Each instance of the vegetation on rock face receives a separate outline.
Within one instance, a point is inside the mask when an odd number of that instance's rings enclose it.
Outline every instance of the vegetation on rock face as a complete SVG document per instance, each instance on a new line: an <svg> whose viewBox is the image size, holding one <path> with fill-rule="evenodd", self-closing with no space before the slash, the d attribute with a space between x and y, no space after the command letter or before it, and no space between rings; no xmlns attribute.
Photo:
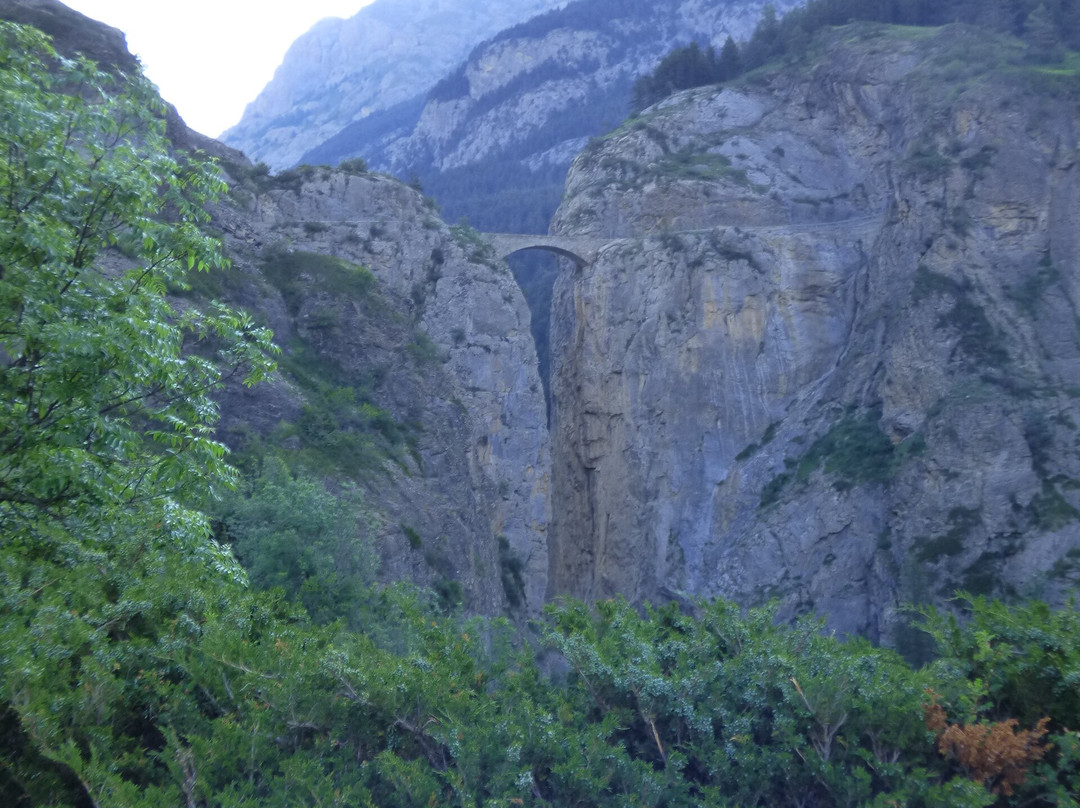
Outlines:
<svg viewBox="0 0 1080 808"><path fill-rule="evenodd" d="M925 450L925 441L919 433L895 444L879 427L880 411L871 410L861 414L849 413L838 421L823 435L815 440L800 458L784 460L788 470L774 477L762 491L761 506L773 504L788 485L805 483L816 470L821 469L831 478L834 488L842 490L858 485L888 482L907 458Z"/></svg>
<svg viewBox="0 0 1080 808"><path fill-rule="evenodd" d="M741 58L737 44L728 36L719 55L711 45L704 50L695 42L685 47L677 48L667 55L653 71L635 82L632 106L633 112L638 112L679 90L723 82L736 77L742 72Z"/></svg>
<svg viewBox="0 0 1080 808"><path fill-rule="evenodd" d="M637 112L679 90L727 81L776 59L794 60L804 55L810 45L813 34L823 28L861 21L917 26L934 26L957 22L966 22L1022 38L1026 46L1026 59L1035 64L1061 63L1068 49L1080 50L1080 12L1071 0L996 0L992 2L973 2L969 0L942 0L932 3L910 0L883 3L878 0L812 0L803 7L794 9L779 20L771 5L767 7L751 38L739 48L730 38L718 56L712 48L702 51L696 43L674 50L650 73L639 78L635 84L633 110ZM915 155L928 170L935 168L929 159L945 159L935 155Z"/></svg>
<svg viewBox="0 0 1080 808"><path fill-rule="evenodd" d="M258 464L261 454L273 454L293 469L307 475L331 472L357 481L389 460L401 460L404 446L414 437L411 429L375 403L376 372L345 368L323 349L339 341L349 317L392 318L388 304L377 288L374 275L366 268L332 256L288 249L277 244L266 250L260 267L263 277L279 292L296 329L280 360L281 369L303 394L305 401L295 422L283 422L269 435L256 439L251 435L236 435L230 444L242 454L243 465Z"/></svg>
<svg viewBox="0 0 1080 808"><path fill-rule="evenodd" d="M313 288L336 298L346 297L352 300L361 301L368 297L374 283L374 277L369 270L334 257L273 247L267 254L262 266L263 275L279 290L290 313L295 316L299 310L305 291Z"/></svg>
<svg viewBox="0 0 1080 808"><path fill-rule="evenodd" d="M373 529L359 493L349 485L337 496L328 491L321 480L303 473L292 473L280 458L272 455L265 457L259 474L214 509L219 527L217 538L230 546L247 570L251 585L261 589L279 588L288 599L301 604L316 623L328 623L341 618L351 625L358 625L369 585L374 581L379 561L370 536Z"/></svg>

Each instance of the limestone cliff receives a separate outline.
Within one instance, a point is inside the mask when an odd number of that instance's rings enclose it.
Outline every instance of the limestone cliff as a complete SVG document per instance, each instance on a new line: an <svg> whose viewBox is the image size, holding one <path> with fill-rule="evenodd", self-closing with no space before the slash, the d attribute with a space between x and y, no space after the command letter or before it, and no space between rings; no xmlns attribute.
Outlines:
<svg viewBox="0 0 1080 808"><path fill-rule="evenodd" d="M676 95L587 149L575 161L552 232L619 237L587 268L565 268L556 286L552 323L553 461L552 590L594 599L623 593L635 601L693 594L725 596L747 604L779 597L787 614L816 610L840 630L884 637L894 629L901 602L939 601L960 587L979 593L1060 597L1080 573L1080 403L1080 191L1078 90L1075 72L1026 66L1012 43L969 28L902 29L863 25L828 32L803 64L757 73L726 89L705 88Z"/></svg>
<svg viewBox="0 0 1080 808"><path fill-rule="evenodd" d="M253 180L248 165L230 164L234 188L229 201L215 209L215 225L222 230L235 265L228 281L227 296L266 317L285 353L279 380L252 390L232 388L223 401L223 436L239 450L286 428L285 447L301 451L327 429L309 404L312 393L335 385L353 395L362 390L366 401L348 401L344 418L362 421L375 411L373 439L389 438L387 451L346 455L344 472L362 483L375 518L384 580L409 580L444 588L460 584L468 611L491 614L505 612L509 601L535 612L544 602L547 574L546 533L549 516L549 452L544 407L526 305L508 270L470 230L448 228L421 195L396 180L366 172L321 170ZM507 590L500 582L510 562L521 565L521 591Z"/></svg>

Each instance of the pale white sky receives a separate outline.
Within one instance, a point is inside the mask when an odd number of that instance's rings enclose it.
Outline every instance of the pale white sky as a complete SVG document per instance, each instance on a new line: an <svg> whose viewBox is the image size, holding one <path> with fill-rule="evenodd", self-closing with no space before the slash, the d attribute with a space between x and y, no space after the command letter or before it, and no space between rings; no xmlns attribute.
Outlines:
<svg viewBox="0 0 1080 808"><path fill-rule="evenodd" d="M61 0L71 8L126 32L128 48L140 58L147 76L159 86L163 98L176 106L189 127L213 137L238 122L247 103L254 99L271 78L291 43L323 17L350 17L373 0L186 0L180 3L157 0Z"/></svg>

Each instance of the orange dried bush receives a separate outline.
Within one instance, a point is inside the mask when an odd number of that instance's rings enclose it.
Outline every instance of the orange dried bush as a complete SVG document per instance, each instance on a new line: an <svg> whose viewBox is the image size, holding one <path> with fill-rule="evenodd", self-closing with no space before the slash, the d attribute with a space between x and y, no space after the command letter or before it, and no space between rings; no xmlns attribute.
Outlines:
<svg viewBox="0 0 1080 808"><path fill-rule="evenodd" d="M937 732L937 749L943 757L955 759L971 779L981 782L996 794L1011 796L1015 786L1023 783L1030 765L1042 758L1051 747L1041 740L1046 734L1049 717L1041 718L1032 730L1017 731L1018 722L1014 718L998 723L950 724L936 694L931 689L929 702L923 705L925 723L928 729Z"/></svg>

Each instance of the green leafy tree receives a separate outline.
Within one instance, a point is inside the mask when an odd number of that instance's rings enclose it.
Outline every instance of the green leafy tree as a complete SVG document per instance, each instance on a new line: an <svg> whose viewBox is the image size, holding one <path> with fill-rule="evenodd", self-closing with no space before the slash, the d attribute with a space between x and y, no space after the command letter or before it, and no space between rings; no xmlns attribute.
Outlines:
<svg viewBox="0 0 1080 808"><path fill-rule="evenodd" d="M193 477L215 488L232 481L222 446L212 438L217 409L210 395L221 382L221 367L245 369L252 384L270 369L262 357L270 349L269 332L253 327L249 316L214 303L208 310L175 310L164 293L169 286L183 286L185 272L223 265L219 243L202 234L206 201L224 189L214 169L205 162L170 156L160 101L146 80L109 76L87 62L58 60L41 35L6 24L0 31L0 144L0 428L0 528L36 531L44 518L64 521L165 500ZM217 347L217 358L186 350L197 341Z"/></svg>
<svg viewBox="0 0 1080 808"><path fill-rule="evenodd" d="M940 692L957 723L1017 721L1022 730L1032 729L1041 719L1048 719L1050 753L1036 766L1018 791L1017 804L1039 804L1076 807L1080 787L1080 621L1080 610L1075 602L1055 611L1038 601L1012 606L984 598L961 596L960 604L968 614L967 619L930 609L926 611L924 627L937 643L939 657L932 665L936 691Z"/></svg>
<svg viewBox="0 0 1080 808"><path fill-rule="evenodd" d="M301 603L316 622L329 622L342 616L354 623L378 567L378 556L371 540L371 523L358 491L346 487L338 496L328 491L320 480L301 474L294 475L279 458L268 456L258 477L244 490L225 498L222 517L230 543L248 571L252 585L262 588L281 587L289 598Z"/></svg>
<svg viewBox="0 0 1080 808"><path fill-rule="evenodd" d="M990 800L981 786L940 784L931 768L936 762L922 721L925 675L911 670L896 654L856 640L843 643L821 633L821 624L805 620L793 627L778 626L769 608L743 614L733 603L699 603L692 617L671 604L649 611L644 618L625 601L598 603L595 618L583 606L571 604L549 610L552 622L547 638L567 659L573 671L568 697L589 723L610 727L606 739L633 761L647 763L656 804L821 805L903 804L908 805L986 805ZM644 781L630 779L632 794Z"/></svg>
<svg viewBox="0 0 1080 808"><path fill-rule="evenodd" d="M72 789L92 804L134 804L137 787L160 764L144 754L145 734L158 737L144 717L160 707L133 685L139 671L160 670L161 643L184 642L199 631L194 618L217 583L243 578L231 555L210 539L206 517L190 506L233 484L234 476L213 433L217 411L212 395L226 373L240 373L252 384L272 370L270 332L255 327L247 315L215 303L203 310L174 308L166 289L184 286L184 274L222 265L220 244L204 235L205 206L223 187L213 166L200 159L170 155L161 100L146 79L105 73L87 60L60 59L42 33L0 22L0 659L0 712L5 730L5 791L23 801L52 804Z"/></svg>

